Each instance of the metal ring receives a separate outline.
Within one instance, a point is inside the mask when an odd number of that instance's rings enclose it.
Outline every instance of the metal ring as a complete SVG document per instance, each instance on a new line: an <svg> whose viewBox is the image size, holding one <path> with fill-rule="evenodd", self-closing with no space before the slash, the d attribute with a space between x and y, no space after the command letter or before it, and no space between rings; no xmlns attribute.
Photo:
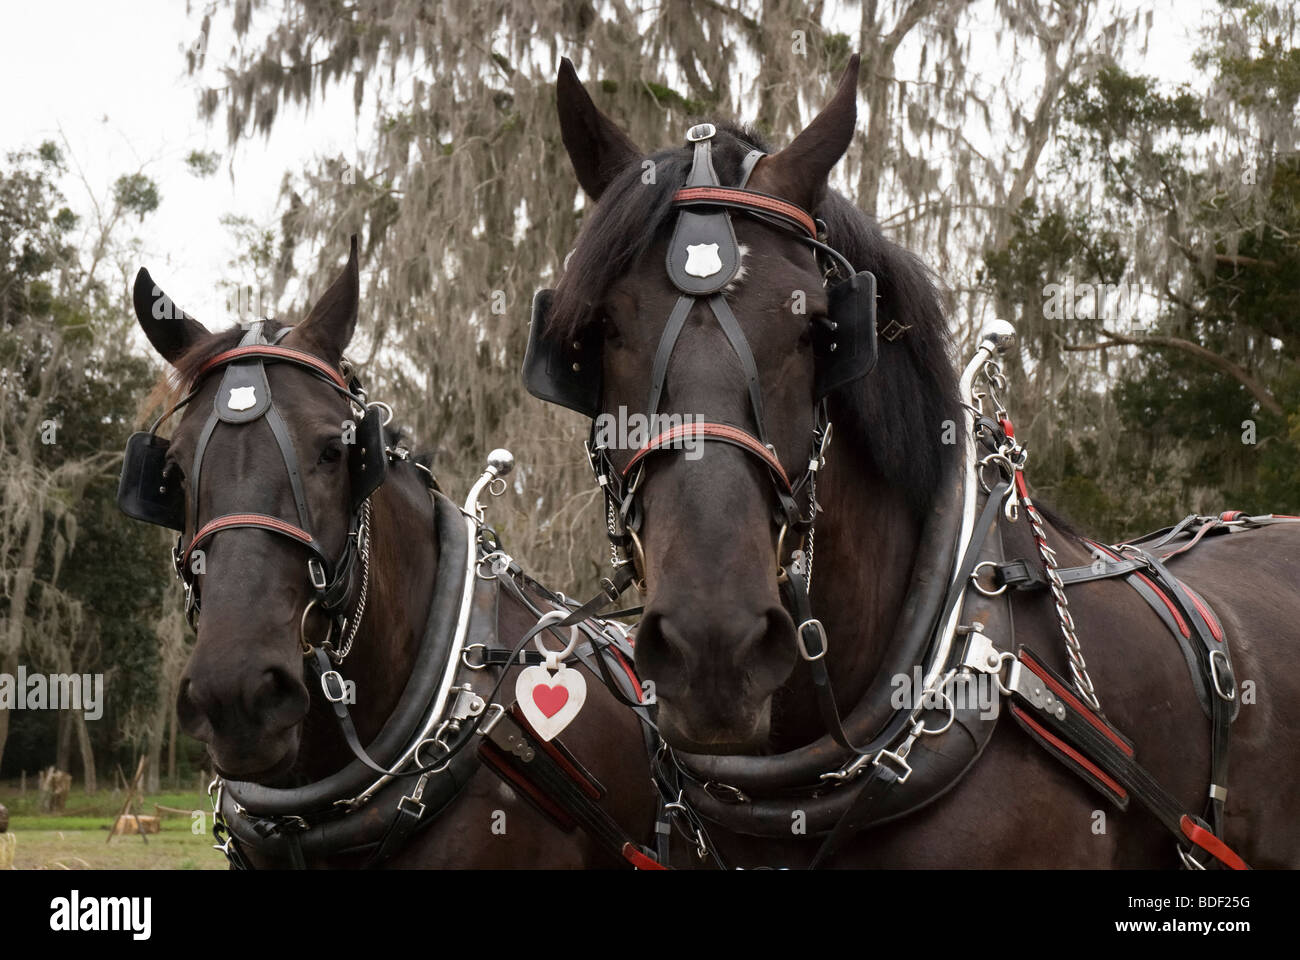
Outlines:
<svg viewBox="0 0 1300 960"><path fill-rule="evenodd" d="M314 597L305 607L300 619L299 638L303 655L308 657L313 651L314 647L306 640L306 623L308 615L312 609L316 607L318 602ZM334 623L332 618L327 619L327 635L323 644L328 644L332 638Z"/></svg>
<svg viewBox="0 0 1300 960"><path fill-rule="evenodd" d="M498 497L504 494L507 488L507 481L502 477L496 477L489 482L487 489L492 496Z"/></svg>
<svg viewBox="0 0 1300 960"><path fill-rule="evenodd" d="M386 417L382 422L381 426L386 427L391 423L394 417L394 412L391 406L385 402L381 401L368 401L366 405L367 410L373 407L377 407L383 409L386 413Z"/></svg>
<svg viewBox="0 0 1300 960"><path fill-rule="evenodd" d="M446 752L450 754L450 747L439 737L423 739L416 747L412 759L419 768L425 765L420 758L421 750L428 744L441 747ZM452 759L450 755L444 762L425 772L431 775L443 772L447 769Z"/></svg>
<svg viewBox="0 0 1300 960"><path fill-rule="evenodd" d="M464 666L468 669L476 671L486 669L487 665L486 661L474 663L469 660L470 651L477 648L486 651L487 647L486 643L473 643L468 645L462 650L461 659Z"/></svg>
<svg viewBox="0 0 1300 960"><path fill-rule="evenodd" d="M581 632L576 624L570 626L570 636L567 645L556 654L557 660L563 660L570 656L577 645L581 636ZM542 615L537 622L536 627L547 627L551 624L564 620L570 615L571 611L565 610L552 610ZM546 630L542 629L537 632L533 639L535 646L544 657L549 657L553 652L546 648L541 639Z"/></svg>
<svg viewBox="0 0 1300 960"><path fill-rule="evenodd" d="M996 590L991 591L984 588L979 579L979 572L981 567L992 567L996 568L997 564L993 561L983 561L976 564L969 576L972 584L977 591L984 596L989 597L999 596L1006 591L1007 585L1004 583Z"/></svg>
<svg viewBox="0 0 1300 960"><path fill-rule="evenodd" d="M919 735L930 736L941 734L945 732L951 727L955 720L955 704L951 697L942 689L939 689L934 692L947 704L948 714L948 718L946 722L942 727L931 729L924 726L922 721L922 726L918 733Z"/></svg>

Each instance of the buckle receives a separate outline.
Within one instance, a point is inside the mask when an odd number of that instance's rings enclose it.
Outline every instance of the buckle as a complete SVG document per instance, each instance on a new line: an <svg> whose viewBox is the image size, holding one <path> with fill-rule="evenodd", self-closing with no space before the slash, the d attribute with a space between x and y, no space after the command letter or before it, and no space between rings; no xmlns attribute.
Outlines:
<svg viewBox="0 0 1300 960"><path fill-rule="evenodd" d="M319 558L313 557L308 559L307 564L310 582L315 589L319 592L323 592L326 588L328 583L323 565Z"/></svg>
<svg viewBox="0 0 1300 960"><path fill-rule="evenodd" d="M716 135L716 129L712 123L702 123L691 127L686 134L686 140L693 143L710 139Z"/></svg>
<svg viewBox="0 0 1300 960"><path fill-rule="evenodd" d="M881 749L872 760L872 765L882 767L894 775L898 783L905 783L912 773L912 769L903 755L886 749ZM889 762L882 764L882 759Z"/></svg>
<svg viewBox="0 0 1300 960"><path fill-rule="evenodd" d="M1221 650L1212 650L1210 654L1211 677L1217 694L1221 699L1231 702L1235 699L1235 680L1232 674L1227 655ZM1223 685L1226 679L1228 687L1226 693Z"/></svg>
<svg viewBox="0 0 1300 960"><path fill-rule="evenodd" d="M343 703L346 698L346 687L340 674L335 670L329 670L321 674L321 686L326 699L332 703Z"/></svg>
<svg viewBox="0 0 1300 960"><path fill-rule="evenodd" d="M824 658L828 649L828 639L823 625L820 620L814 618L801 623L796 633L796 644L801 657L806 661L813 662ZM820 645L819 651L815 654L810 653L805 639L804 630L811 627Z"/></svg>

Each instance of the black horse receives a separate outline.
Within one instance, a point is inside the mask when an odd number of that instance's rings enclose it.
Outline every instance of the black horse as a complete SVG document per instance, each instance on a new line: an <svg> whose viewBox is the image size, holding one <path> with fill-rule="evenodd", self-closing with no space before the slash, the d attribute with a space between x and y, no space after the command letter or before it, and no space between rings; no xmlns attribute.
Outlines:
<svg viewBox="0 0 1300 960"><path fill-rule="evenodd" d="M267 322L214 334L173 305L142 270L134 294L139 321L152 346L173 368L169 389L174 403L186 398L169 443L150 433L132 437L123 472L121 501L130 514L180 531L175 558L198 639L181 681L177 707L183 730L206 743L218 776L218 840L238 866L601 867L645 861L639 843L651 836L655 810L642 723L619 699L637 699L617 629L579 617L575 668L592 669L586 705L564 734L565 746L591 770L581 772L565 750L523 734L527 723L504 709L513 699L519 639L535 635L540 614L560 609L550 620L569 620L568 608L521 573L475 516L478 490L510 467L500 454L471 494L466 513L439 491L427 466L382 426L392 411L367 400L343 355L358 320L359 275L355 239L349 263L325 295L296 327Z"/></svg>
<svg viewBox="0 0 1300 960"><path fill-rule="evenodd" d="M674 750L686 795L709 821L719 856L741 864L806 865L820 847L811 834L831 834L818 863L882 866L1166 866L1202 864L1246 861L1257 866L1300 866L1300 679L1289 669L1300 634L1300 529L1272 518L1193 518L1139 549L1110 552L1032 509L1022 471L1024 458L998 394L1006 388L997 363L1007 332L993 330L959 384L939 295L927 269L826 183L856 131L856 56L824 111L784 149L775 152L755 131L723 123L693 126L685 144L646 156L592 102L566 60L557 79L562 138L582 188L594 201L554 295L539 296L526 374L534 393L590 414L673 412L682 424L628 450L595 444L592 461L608 493L609 520L645 590L646 611L636 633L636 666L658 694L660 730ZM1111 815L1040 743L1121 809L1135 798L1157 814ZM989 707L952 700L956 676L993 696ZM704 456L667 452L685 438L703 443ZM1231 791L1226 780L1227 723L1231 722Z"/></svg>

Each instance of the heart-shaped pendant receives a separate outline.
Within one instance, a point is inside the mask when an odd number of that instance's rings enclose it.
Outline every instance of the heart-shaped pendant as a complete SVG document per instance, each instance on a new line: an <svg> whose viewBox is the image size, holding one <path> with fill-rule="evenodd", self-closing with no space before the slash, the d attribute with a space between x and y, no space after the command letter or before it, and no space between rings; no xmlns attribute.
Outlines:
<svg viewBox="0 0 1300 960"><path fill-rule="evenodd" d="M569 670L563 662L556 662L554 674L546 666L538 665L527 667L517 677L515 691L518 704L528 722L543 741L550 741L567 727L577 715L584 704L587 690L585 678L579 670Z"/></svg>

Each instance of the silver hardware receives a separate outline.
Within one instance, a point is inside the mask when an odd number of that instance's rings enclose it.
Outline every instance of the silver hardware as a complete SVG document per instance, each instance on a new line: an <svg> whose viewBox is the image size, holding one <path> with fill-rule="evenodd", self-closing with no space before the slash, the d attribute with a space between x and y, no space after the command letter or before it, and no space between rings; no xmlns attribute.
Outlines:
<svg viewBox="0 0 1300 960"><path fill-rule="evenodd" d="M1000 595L1006 591L1007 587L1005 583L1000 586L995 590L986 589L981 583L979 579L979 572L982 567L996 568L997 564L992 560L979 562L973 569L970 575L970 580L975 589L981 594L987 597L995 597Z"/></svg>
<svg viewBox="0 0 1300 960"><path fill-rule="evenodd" d="M451 707L449 712L452 719L459 721L480 715L486 707L486 702L472 688L469 684L452 687L457 696Z"/></svg>
<svg viewBox="0 0 1300 960"><path fill-rule="evenodd" d="M686 140L689 142L699 142L713 138L716 134L716 129L712 123L702 123L691 127L686 134Z"/></svg>
<svg viewBox="0 0 1300 960"><path fill-rule="evenodd" d="M906 753L900 746L900 752L881 749L872 760L872 765L882 767L892 773L899 784L905 783L912 773L912 767L906 762ZM889 761L882 764L882 759Z"/></svg>
<svg viewBox="0 0 1300 960"><path fill-rule="evenodd" d="M980 346L988 345L990 350L1000 356L1005 356L1016 348L1018 338L1016 330L1012 324L1002 319L994 319L987 324L980 333Z"/></svg>
<svg viewBox="0 0 1300 960"><path fill-rule="evenodd" d="M346 637L337 653L330 651L330 657L337 664L341 664L350 653L365 612L367 603L370 563L371 513L370 499L368 498L362 503L362 518L358 533L358 548L362 577L358 599Z"/></svg>
<svg viewBox="0 0 1300 960"><path fill-rule="evenodd" d="M326 699L333 703L343 703L346 698L346 686L340 674L334 670L329 670L321 674L321 685Z"/></svg>
<svg viewBox="0 0 1300 960"><path fill-rule="evenodd" d="M476 649L486 651L487 645L483 643L476 643L466 646L461 655L462 664L468 669L477 671L485 669L487 665L485 660L476 663L471 661L470 656L471 651Z"/></svg>
<svg viewBox="0 0 1300 960"><path fill-rule="evenodd" d="M813 662L824 658L828 649L828 639L823 625L820 620L814 618L806 621L800 625L796 632L796 644L801 657L806 661ZM820 652L815 655L809 654L803 633L803 628L809 626L813 628L820 640L821 646Z"/></svg>
<svg viewBox="0 0 1300 960"><path fill-rule="evenodd" d="M505 712L505 706L499 703L492 703L487 709L487 719L481 722L476 731L479 736L489 736L494 728Z"/></svg>
<svg viewBox="0 0 1300 960"><path fill-rule="evenodd" d="M390 405L382 401L371 401L366 404L366 409L377 408L383 410L386 415L380 426L386 427L391 423L394 417L394 411Z"/></svg>
<svg viewBox="0 0 1300 960"><path fill-rule="evenodd" d="M1211 668L1212 678L1216 692L1221 699L1231 702L1235 699L1235 683L1231 677L1227 655L1221 650L1212 650L1209 657ZM1229 689L1225 692L1224 687L1226 681L1229 685Z"/></svg>
<svg viewBox="0 0 1300 960"><path fill-rule="evenodd" d="M1182 847L1178 845L1177 849L1179 856L1185 868L1191 870L1206 870L1205 866L1196 860Z"/></svg>
<svg viewBox="0 0 1300 960"><path fill-rule="evenodd" d="M1226 787L1211 783L1209 786L1208 794L1211 799L1223 802L1226 802L1228 791Z"/></svg>
<svg viewBox="0 0 1300 960"><path fill-rule="evenodd" d="M730 785L711 780L702 784L702 789L710 796L719 801L736 804L749 802L749 798L738 788Z"/></svg>

